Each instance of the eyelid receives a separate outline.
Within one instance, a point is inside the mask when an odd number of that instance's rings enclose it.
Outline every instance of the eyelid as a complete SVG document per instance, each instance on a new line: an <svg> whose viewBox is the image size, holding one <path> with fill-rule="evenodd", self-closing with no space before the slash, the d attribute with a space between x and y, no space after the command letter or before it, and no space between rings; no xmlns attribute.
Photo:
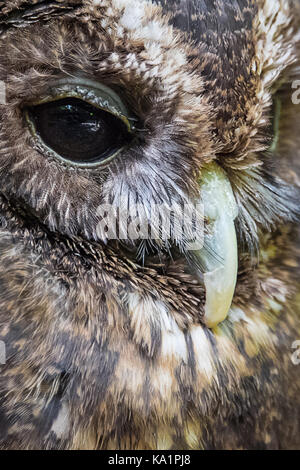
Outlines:
<svg viewBox="0 0 300 470"><path fill-rule="evenodd" d="M94 106L110 113L122 120L126 125L129 132L134 132L134 127L133 123L137 120L131 116L129 111L115 91L103 84L99 82L83 78L64 78L51 83L49 87L49 95L30 104L33 105L37 105L51 102L63 99L64 98L78 98L83 100Z"/></svg>

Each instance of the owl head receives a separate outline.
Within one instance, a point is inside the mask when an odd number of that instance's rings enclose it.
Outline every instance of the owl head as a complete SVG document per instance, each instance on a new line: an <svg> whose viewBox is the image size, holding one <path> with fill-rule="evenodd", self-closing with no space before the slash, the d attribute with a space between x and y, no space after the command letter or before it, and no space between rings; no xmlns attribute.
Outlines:
<svg viewBox="0 0 300 470"><path fill-rule="evenodd" d="M89 427L106 429L90 438L94 445L116 445L133 414L134 430L150 419L158 437L170 434L158 431L155 416L164 415L164 423L185 423L189 415L211 412L222 398L229 406L231 394L239 390L246 403L247 390L241 385L243 376L255 374L258 357L274 354L275 340L268 329L274 327L272 307L290 293L296 274L282 268L292 244L290 234L299 215L299 97L300 17L299 2L284 0L152 0L76 0L38 1L13 0L0 3L0 78L4 96L0 108L0 209L1 321L14 369L26 373L24 389L10 392L19 398L25 389L38 394L46 402L50 395L67 404L70 423L55 439L71 439L75 447ZM46 429L37 416L36 440L46 439Z"/></svg>

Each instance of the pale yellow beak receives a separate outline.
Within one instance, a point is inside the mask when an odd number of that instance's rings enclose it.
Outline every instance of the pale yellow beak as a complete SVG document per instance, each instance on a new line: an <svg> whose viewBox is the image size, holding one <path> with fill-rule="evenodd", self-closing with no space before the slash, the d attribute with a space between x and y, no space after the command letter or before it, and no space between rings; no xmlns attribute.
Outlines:
<svg viewBox="0 0 300 470"><path fill-rule="evenodd" d="M238 210L237 206L230 183L224 171L217 164L213 163L205 168L201 173L200 187L204 210L204 214L208 222L208 235L205 236L205 247L195 253L202 265L206 266L204 276L204 280L206 291L205 320L206 324L209 328L214 328L227 317L231 306L236 285L238 268L238 255L236 231L234 221L238 214Z"/></svg>

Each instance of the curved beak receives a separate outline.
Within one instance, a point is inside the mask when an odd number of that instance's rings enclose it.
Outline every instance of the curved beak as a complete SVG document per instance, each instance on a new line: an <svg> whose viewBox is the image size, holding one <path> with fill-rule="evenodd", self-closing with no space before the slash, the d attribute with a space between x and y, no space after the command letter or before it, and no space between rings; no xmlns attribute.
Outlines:
<svg viewBox="0 0 300 470"><path fill-rule="evenodd" d="M198 250L195 254L199 261L204 267L204 282L206 290L205 319L206 325L210 328L214 328L227 317L231 306L236 285L238 268L238 257L237 240L234 220L238 214L238 210L237 206L230 183L224 171L217 164L213 163L205 168L201 174L200 187L205 217L208 222L208 233L204 239L204 248Z"/></svg>

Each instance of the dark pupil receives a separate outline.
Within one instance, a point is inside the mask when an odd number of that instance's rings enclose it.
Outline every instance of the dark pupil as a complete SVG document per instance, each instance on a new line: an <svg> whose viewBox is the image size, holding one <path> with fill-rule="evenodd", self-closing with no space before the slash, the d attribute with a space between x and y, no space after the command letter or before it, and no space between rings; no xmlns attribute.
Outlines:
<svg viewBox="0 0 300 470"><path fill-rule="evenodd" d="M130 135L126 126L121 119L88 103L76 98L67 98L60 100L35 106L30 108L29 112L36 128L36 130L46 145L52 149L61 156L66 159L76 163L91 163L103 160L111 155L128 143L130 139Z"/></svg>

